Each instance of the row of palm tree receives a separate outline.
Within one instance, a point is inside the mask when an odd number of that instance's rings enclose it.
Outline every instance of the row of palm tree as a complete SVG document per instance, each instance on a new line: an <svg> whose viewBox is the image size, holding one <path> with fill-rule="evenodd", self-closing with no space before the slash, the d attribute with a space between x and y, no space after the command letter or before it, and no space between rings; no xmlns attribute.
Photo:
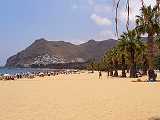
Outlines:
<svg viewBox="0 0 160 120"><path fill-rule="evenodd" d="M146 7L143 0L140 0L142 7L141 11L141 15L139 16L137 16L137 20L136 21L137 27L135 28L139 33L139 37L142 34L146 34L148 35L147 46L147 58L144 59L144 61L145 65L148 59L148 64L150 73L155 74L154 71L154 61L156 50L155 43L155 39L157 36L159 41L159 37L160 31L159 33L160 28L159 25L160 17L159 19L160 12L159 14L160 8L160 0L155 0L157 4L156 5L153 9L151 6ZM122 0L114 0L114 1L116 4L116 30L118 34L118 18L118 9ZM130 5L131 0L126 0L127 12L127 23L126 25L128 31L129 22L130 12ZM144 69L146 69L145 67ZM145 73L146 75L146 72Z"/></svg>
<svg viewBox="0 0 160 120"><path fill-rule="evenodd" d="M158 50L157 48L160 47L160 46L156 47L155 42L159 43L156 45L160 45L160 39L159 34L160 28L159 7L157 6L153 7L149 6L143 6L140 10L140 15L136 17L136 27L132 30L128 30L122 34L119 38L119 40L117 46L110 50L106 53L102 60L103 64L104 64L103 67L105 67L108 72L109 70L110 75L113 76L117 77L118 75L118 69L122 69L122 77L126 77L126 73L125 70L129 68L130 73L130 77L136 77L137 69L136 69L138 65L141 65L141 68L143 72L142 74L145 75L147 74L147 70L153 71L152 73L154 74L154 59L156 55ZM147 36L147 42L144 42L144 39L140 36L144 34L148 35ZM103 69L105 69L104 68L100 68Z"/></svg>

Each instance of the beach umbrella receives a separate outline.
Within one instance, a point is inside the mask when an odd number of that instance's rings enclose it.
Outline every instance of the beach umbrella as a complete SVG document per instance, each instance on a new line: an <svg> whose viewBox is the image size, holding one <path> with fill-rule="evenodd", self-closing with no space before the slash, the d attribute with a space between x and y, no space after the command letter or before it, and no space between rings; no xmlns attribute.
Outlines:
<svg viewBox="0 0 160 120"><path fill-rule="evenodd" d="M42 73L39 73L39 76L44 77L44 73L40 72Z"/></svg>
<svg viewBox="0 0 160 120"><path fill-rule="evenodd" d="M9 74L5 74L2 76L6 77L10 77L11 75Z"/></svg>
<svg viewBox="0 0 160 120"><path fill-rule="evenodd" d="M41 72L40 74L39 72L39 75L43 75L45 74Z"/></svg>

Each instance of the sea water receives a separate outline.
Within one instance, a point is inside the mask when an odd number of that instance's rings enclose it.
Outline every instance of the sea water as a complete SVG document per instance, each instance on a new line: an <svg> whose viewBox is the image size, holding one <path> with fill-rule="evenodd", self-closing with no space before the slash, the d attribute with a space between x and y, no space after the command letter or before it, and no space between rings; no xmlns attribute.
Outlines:
<svg viewBox="0 0 160 120"><path fill-rule="evenodd" d="M40 69L34 68L0 68L0 74L13 74L24 73L31 72L29 73L36 72L42 72L53 71L56 69L44 69L38 68Z"/></svg>

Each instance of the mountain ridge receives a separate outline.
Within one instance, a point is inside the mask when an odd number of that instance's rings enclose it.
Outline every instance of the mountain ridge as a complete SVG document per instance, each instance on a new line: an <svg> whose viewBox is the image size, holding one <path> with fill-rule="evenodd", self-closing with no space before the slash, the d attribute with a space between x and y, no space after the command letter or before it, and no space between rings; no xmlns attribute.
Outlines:
<svg viewBox="0 0 160 120"><path fill-rule="evenodd" d="M88 42L82 43L78 45L69 42L59 41L49 41L43 38L42 38L34 41L30 46L14 55L8 58L5 66L7 67L30 66L33 64L42 64L46 65L47 64L66 63L81 62L85 62L89 60L94 58L98 60L99 59L102 57L107 50L113 47L117 44L117 40L111 39L101 41L89 40Z"/></svg>

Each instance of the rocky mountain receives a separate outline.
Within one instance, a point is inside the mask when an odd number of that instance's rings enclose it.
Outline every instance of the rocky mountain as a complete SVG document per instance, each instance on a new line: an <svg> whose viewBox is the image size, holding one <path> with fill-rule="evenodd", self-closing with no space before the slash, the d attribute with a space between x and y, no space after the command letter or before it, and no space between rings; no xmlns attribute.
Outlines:
<svg viewBox="0 0 160 120"><path fill-rule="evenodd" d="M78 45L73 44L68 42L60 41L48 41L44 39L38 39L31 45L24 50L9 58L8 59L6 63L6 67L16 67L21 66L26 67L35 64L43 64L45 65L50 64L65 63L84 62L94 58L98 60L99 59L103 56L106 51L116 45L117 41L112 39L101 41L89 40L88 42Z"/></svg>

